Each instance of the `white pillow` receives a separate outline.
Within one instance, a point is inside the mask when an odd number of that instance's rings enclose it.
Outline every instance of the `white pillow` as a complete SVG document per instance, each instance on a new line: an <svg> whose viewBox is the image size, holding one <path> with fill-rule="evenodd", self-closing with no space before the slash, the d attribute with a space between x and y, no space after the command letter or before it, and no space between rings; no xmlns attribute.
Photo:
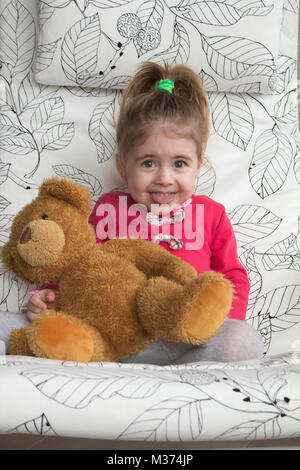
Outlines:
<svg viewBox="0 0 300 470"><path fill-rule="evenodd" d="M45 0L40 2L38 46L34 64L35 79L39 83L51 85L61 85L123 89L135 72L138 64L147 60L158 62L165 60L172 64L183 63L193 68L197 73L201 72L213 91L244 91L271 94L276 90L279 40L282 18L283 0L180 0L167 1L157 0L89 0L74 2L70 0Z"/></svg>

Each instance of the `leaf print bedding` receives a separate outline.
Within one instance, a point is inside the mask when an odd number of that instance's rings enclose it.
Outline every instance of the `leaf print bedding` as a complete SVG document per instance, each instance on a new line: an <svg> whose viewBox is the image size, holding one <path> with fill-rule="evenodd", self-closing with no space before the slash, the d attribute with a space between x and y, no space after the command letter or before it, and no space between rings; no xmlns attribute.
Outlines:
<svg viewBox="0 0 300 470"><path fill-rule="evenodd" d="M279 37L278 32L282 25L283 0L270 1L194 0L173 1L151 0L139 0L115 2L88 0L82 4L70 0L62 2L49 1L40 3L38 45L34 66L35 78L37 82L49 85L69 85L85 87L124 88L140 62L146 60L188 64L199 73L202 71L213 79L217 91L228 91L238 87L251 84L258 93L274 93L277 87L279 62L278 61Z"/></svg>

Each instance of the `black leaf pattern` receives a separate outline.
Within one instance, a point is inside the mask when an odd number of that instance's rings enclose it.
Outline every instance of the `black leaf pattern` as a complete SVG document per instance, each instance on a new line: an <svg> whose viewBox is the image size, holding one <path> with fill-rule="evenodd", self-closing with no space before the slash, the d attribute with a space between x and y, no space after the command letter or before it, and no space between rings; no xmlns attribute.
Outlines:
<svg viewBox="0 0 300 470"><path fill-rule="evenodd" d="M9 164L4 163L0 163L0 185L4 183L6 181L8 177L9 171L11 165Z"/></svg>
<svg viewBox="0 0 300 470"><path fill-rule="evenodd" d="M62 43L62 66L65 74L70 80L76 83L84 84L86 80L95 70L97 63L98 48L99 46L101 33L99 16L96 14L88 18L85 18L74 24L66 34Z"/></svg>
<svg viewBox="0 0 300 470"><path fill-rule="evenodd" d="M38 74L38 73L43 71L47 69L51 64L53 60L60 39L57 40L51 43L43 45L40 45L37 50L35 62L34 67L34 72Z"/></svg>
<svg viewBox="0 0 300 470"><path fill-rule="evenodd" d="M297 104L294 99L294 90L292 90L287 93L283 95L281 99L278 101L274 107L274 115L275 119L281 123L286 124L292 124L297 123L298 112L298 108Z"/></svg>
<svg viewBox="0 0 300 470"><path fill-rule="evenodd" d="M219 436L217 440L251 440L266 439L267 437L271 439L276 439L280 438L281 434L280 420L280 416L273 416L267 419L252 419L231 428Z"/></svg>
<svg viewBox="0 0 300 470"><path fill-rule="evenodd" d="M31 109L35 109L40 103L44 98L49 97L55 96L59 88L60 87L49 87L41 85L36 84L33 80L30 71L22 81L19 88L18 93L19 110L20 114L25 111Z"/></svg>
<svg viewBox="0 0 300 470"><path fill-rule="evenodd" d="M13 278L11 273L7 271L4 270L1 265L0 270L0 284L1 286L0 305L4 305L11 291L13 283ZM0 224L1 222L1 216L0 218Z"/></svg>
<svg viewBox="0 0 300 470"><path fill-rule="evenodd" d="M176 14L192 21L198 22L202 24L207 24L215 26L229 26L234 24L241 20L244 16L253 15L257 16L270 14L274 6L262 7L243 9L235 5L231 5L224 2L210 1L188 1L186 2L181 2L180 7L174 7L173 9Z"/></svg>
<svg viewBox="0 0 300 470"><path fill-rule="evenodd" d="M56 9L52 6L43 1L41 1L39 7L39 30L41 30L46 22L50 19L53 14L55 10Z"/></svg>
<svg viewBox="0 0 300 470"><path fill-rule="evenodd" d="M299 152L295 155L294 164L294 169L295 177L298 183L300 184L300 152Z"/></svg>
<svg viewBox="0 0 300 470"><path fill-rule="evenodd" d="M26 155L32 152L36 149L35 145L28 139L30 139L30 135L26 135L27 138L23 137L10 136L1 138L0 141L0 148L1 148L7 152L14 154L21 155Z"/></svg>
<svg viewBox="0 0 300 470"><path fill-rule="evenodd" d="M162 0L149 0L151 1L146 1L139 6L136 13L139 18L141 22L142 27L151 27L159 31L163 23L164 13L164 6Z"/></svg>
<svg viewBox="0 0 300 470"><path fill-rule="evenodd" d="M218 134L222 137L243 150L246 150L253 134L254 124L251 111L244 97L240 94L212 93L208 93L211 107L213 125Z"/></svg>
<svg viewBox="0 0 300 470"><path fill-rule="evenodd" d="M239 205L232 212L228 213L228 216L234 229L237 240L238 246L245 247L250 244L270 235L274 231L278 228L282 221L282 219L263 207L251 205Z"/></svg>
<svg viewBox="0 0 300 470"><path fill-rule="evenodd" d="M287 285L289 286L280 287L273 289L265 294L258 297L256 302L251 311L248 319L265 340L265 351L267 352L270 346L272 333L288 329L299 323L300 295L300 285Z"/></svg>
<svg viewBox="0 0 300 470"><path fill-rule="evenodd" d="M0 197L0 212L4 211L10 204L10 202L5 198L1 196Z"/></svg>
<svg viewBox="0 0 300 470"><path fill-rule="evenodd" d="M53 151L62 149L69 145L74 136L74 123L65 123L59 124L53 126L44 133L43 132L41 143L41 149L43 150L45 149Z"/></svg>
<svg viewBox="0 0 300 470"><path fill-rule="evenodd" d="M216 92L218 91L218 86L216 81L213 77L208 74L203 70L202 69L199 75L201 79L206 92L211 92L209 91Z"/></svg>
<svg viewBox="0 0 300 470"><path fill-rule="evenodd" d="M164 400L156 404L147 410L134 421L128 427L118 438L133 440L154 441L179 441L183 440L181 434L181 429L183 428L190 441L196 440L200 436L203 424L203 419L201 405L201 400L188 397L173 397L175 398Z"/></svg>
<svg viewBox="0 0 300 470"><path fill-rule="evenodd" d="M200 171L199 175L196 181L194 193L195 191L195 194L199 194L209 196L213 193L216 181L216 174L214 169L211 164L207 158L204 158Z"/></svg>
<svg viewBox="0 0 300 470"><path fill-rule="evenodd" d="M9 136L14 137L12 136L17 136L24 133L24 129L23 129L16 124L14 122L9 116L1 115L0 116L0 122L1 126L0 131L0 138L3 137Z"/></svg>
<svg viewBox="0 0 300 470"><path fill-rule="evenodd" d="M86 0L83 5L67 1L42 3L40 14L41 39L44 34L47 39L39 43L35 61L36 76L42 77L42 83L47 83L46 71L51 65L54 53L61 38L49 35L48 19L53 22L57 10L69 11L72 17L76 11L78 21L74 22L65 35L60 53L62 72L70 81L82 86L96 86L102 83L107 75L118 77L119 61L121 57L133 53L128 51L131 43L135 46L137 60L144 59L144 55L156 49L156 54L145 58L153 60L180 60L184 63L189 60L191 50L190 35L194 30L202 41L203 51L207 58L207 63L218 76L229 80L249 77L257 82L257 86L262 93L274 92L277 81L278 73L274 73L278 58L276 45L273 53L262 43L249 38L231 34L231 36L215 34L216 29L238 27L238 31L245 32L239 25L249 17L260 19L272 17L280 24L280 8L260 2L226 2L222 0L216 1L193 1L179 2L177 6L173 6L159 0L139 1L135 13L130 10L132 1L125 0L115 1ZM111 10L112 22L116 22L117 33L126 40L119 41L106 31L106 19L100 27L100 17L105 16L107 10ZM170 47L163 43L162 33L165 29L165 23L172 18L174 22L174 36ZM214 34L203 34L202 29L208 26ZM109 47L103 46L99 49L101 37ZM86 48L86 59L83 58L83 48ZM100 65L99 70L95 69L97 61ZM61 78L55 81L64 84L70 83L62 83ZM224 91L224 81L220 80ZM132 71L136 68L136 64L131 67ZM110 52L114 55L109 59ZM123 11L128 4L128 10ZM122 88L126 85L119 83ZM226 90L230 90L230 83ZM239 82L236 86L244 84ZM53 65L54 71L57 65Z"/></svg>
<svg viewBox="0 0 300 470"><path fill-rule="evenodd" d="M274 59L270 51L263 45L252 40L239 37L225 36L210 36L201 35L203 49L205 53L209 64L216 74L228 80L236 79L238 77L267 75L272 76L274 64Z"/></svg>
<svg viewBox="0 0 300 470"><path fill-rule="evenodd" d="M117 97L111 96L111 98L99 103L94 110L89 125L89 134L96 147L98 162L102 163L108 160L114 153L116 144L114 135L113 122L115 112Z"/></svg>
<svg viewBox="0 0 300 470"><path fill-rule="evenodd" d="M255 256L255 250L256 249L252 248L244 251L240 257L240 260L243 264L247 270L248 278L250 283L250 287L248 305L248 311L250 311L255 303L261 291L262 285L262 276L257 267Z"/></svg>
<svg viewBox="0 0 300 470"><path fill-rule="evenodd" d="M270 292L266 298L266 300L268 296L271 300L269 309L272 322L272 328L273 332L285 330L292 327L299 322L300 300L300 285L292 285L283 287ZM278 303L276 297L281 299L281 305L276 309L274 309L274 303Z"/></svg>
<svg viewBox="0 0 300 470"><path fill-rule="evenodd" d="M43 0L44 3L49 6L55 8L64 8L64 7L69 5L70 4L72 0Z"/></svg>
<svg viewBox="0 0 300 470"><path fill-rule="evenodd" d="M299 10L299 4L297 0L286 0L284 6L284 8L293 13L294 13L298 14Z"/></svg>
<svg viewBox="0 0 300 470"><path fill-rule="evenodd" d="M56 436L57 434L51 425L46 415L42 413L42 415L25 422L21 424L16 427L11 431L12 433L29 434L48 436Z"/></svg>
<svg viewBox="0 0 300 470"><path fill-rule="evenodd" d="M266 251L262 258L263 266L268 270L291 269L299 271L300 267L300 235L298 230L298 235L291 234L286 238L276 243L270 248Z"/></svg>
<svg viewBox="0 0 300 470"><path fill-rule="evenodd" d="M8 240L10 232L10 226L14 216L12 215L4 214L0 214L0 240L1 246L5 244Z"/></svg>
<svg viewBox="0 0 300 470"><path fill-rule="evenodd" d="M256 193L263 199L278 191L282 187L285 182L291 165L294 152L293 146L291 142L291 138L274 126L272 129L264 131L256 140L253 156L249 168L249 176L251 184Z"/></svg>
<svg viewBox="0 0 300 470"><path fill-rule="evenodd" d="M30 380L33 385L43 394L52 400L71 408L78 409L87 407L90 403L99 398L103 400L108 400L116 395L130 399L144 399L153 395L162 385L170 382L170 377L157 377L151 373L140 375L133 372L126 375L118 373L102 375L93 374L92 371L87 371L83 374L80 370L64 370L59 377L56 370L43 369L32 369L22 372L23 376Z"/></svg>
<svg viewBox="0 0 300 470"><path fill-rule="evenodd" d="M34 112L31 117L30 121L31 127L34 132L44 132L52 127L57 124L61 124L63 120L65 110L64 103L60 96L55 98L50 98L42 102L36 107Z"/></svg>
<svg viewBox="0 0 300 470"><path fill-rule="evenodd" d="M32 63L35 47L35 24L31 13L24 7L22 3L17 0L12 0L3 11L0 20L1 53L1 57L4 62L8 64L12 76L17 75L25 71Z"/></svg>
<svg viewBox="0 0 300 470"><path fill-rule="evenodd" d="M113 8L122 6L126 5L131 2L133 1L131 0L86 0L87 5L90 4L94 4L96 7L101 8Z"/></svg>
<svg viewBox="0 0 300 470"><path fill-rule="evenodd" d="M276 80L274 84L274 89L278 94L282 93L286 90L292 79L296 70L297 65L296 61L292 58L287 56L279 56L278 61L278 65L276 73Z"/></svg>
<svg viewBox="0 0 300 470"><path fill-rule="evenodd" d="M183 25L176 20L174 24L174 32L172 42L169 48L158 54L153 55L149 60L159 63L162 62L167 62L171 64L179 63L186 64L188 60L190 53L190 46L189 37L186 30Z"/></svg>

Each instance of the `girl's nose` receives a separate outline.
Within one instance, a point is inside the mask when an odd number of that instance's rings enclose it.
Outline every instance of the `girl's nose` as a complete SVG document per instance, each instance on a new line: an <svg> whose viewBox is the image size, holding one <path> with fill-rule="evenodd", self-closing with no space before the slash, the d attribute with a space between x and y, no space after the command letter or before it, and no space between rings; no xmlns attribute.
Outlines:
<svg viewBox="0 0 300 470"><path fill-rule="evenodd" d="M158 184L166 186L173 184L173 180L172 171L168 168L164 167L160 167L158 171L156 177L155 183Z"/></svg>

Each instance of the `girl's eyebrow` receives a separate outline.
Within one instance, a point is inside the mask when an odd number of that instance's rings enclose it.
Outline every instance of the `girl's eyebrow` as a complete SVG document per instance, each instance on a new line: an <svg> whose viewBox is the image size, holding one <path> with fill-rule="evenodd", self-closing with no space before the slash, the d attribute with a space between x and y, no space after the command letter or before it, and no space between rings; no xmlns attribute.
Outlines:
<svg viewBox="0 0 300 470"><path fill-rule="evenodd" d="M145 159L151 158L155 158L155 155L153 154L144 154L146 155L142 155L136 158L135 160L138 161Z"/></svg>
<svg viewBox="0 0 300 470"><path fill-rule="evenodd" d="M158 157L154 154L145 154L140 156L135 159L136 161L140 161L146 159L151 159L156 158ZM187 155L183 155L179 154L180 155L174 155L176 156L172 157L172 160L184 159L190 161L194 160L189 156Z"/></svg>
<svg viewBox="0 0 300 470"><path fill-rule="evenodd" d="M193 160L190 156L186 155L175 155L177 156L173 157L174 161L176 159L184 159L192 161Z"/></svg>

